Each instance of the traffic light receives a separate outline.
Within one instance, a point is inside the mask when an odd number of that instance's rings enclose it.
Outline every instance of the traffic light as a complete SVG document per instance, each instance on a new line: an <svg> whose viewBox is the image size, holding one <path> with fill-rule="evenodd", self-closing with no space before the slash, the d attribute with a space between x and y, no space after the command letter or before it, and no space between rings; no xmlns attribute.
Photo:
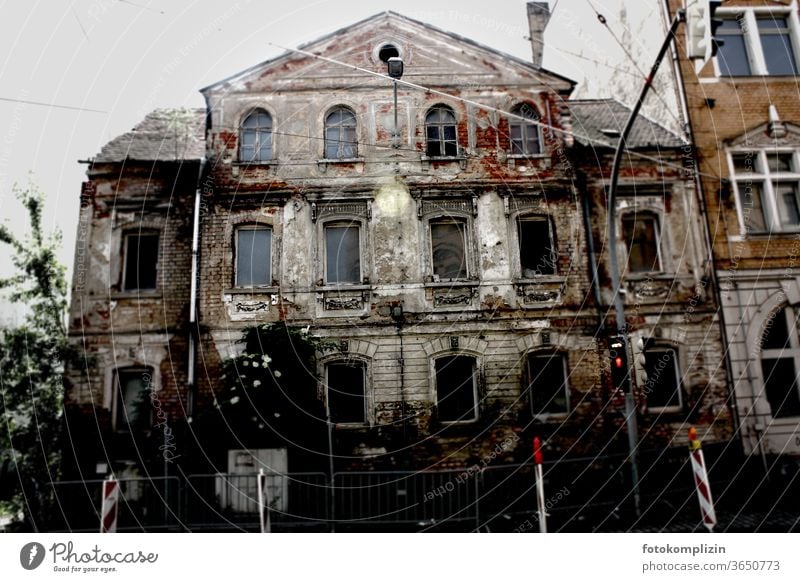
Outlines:
<svg viewBox="0 0 800 582"><path fill-rule="evenodd" d="M627 354L627 348L625 338L621 336L611 338L609 345L611 376L613 387L626 393L630 391L630 381L629 368Z"/></svg>
<svg viewBox="0 0 800 582"><path fill-rule="evenodd" d="M696 59L695 67L699 70L711 57L716 55L718 47L724 43L715 38L717 28L722 24L721 20L713 18L717 9L722 4L722 0L687 0L686 15L687 57L691 59Z"/></svg>

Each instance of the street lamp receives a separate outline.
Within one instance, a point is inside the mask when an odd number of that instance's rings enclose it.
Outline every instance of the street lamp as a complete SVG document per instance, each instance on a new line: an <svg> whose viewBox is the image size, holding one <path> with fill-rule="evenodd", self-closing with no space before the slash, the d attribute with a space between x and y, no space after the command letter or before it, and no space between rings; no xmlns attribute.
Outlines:
<svg viewBox="0 0 800 582"><path fill-rule="evenodd" d="M387 59L387 68L389 77L393 78L394 92L394 124L392 138L392 147L398 148L400 144L400 139L398 127L398 114L397 91L398 84L397 80L401 78L403 74L404 68L403 60L400 57L394 56Z"/></svg>

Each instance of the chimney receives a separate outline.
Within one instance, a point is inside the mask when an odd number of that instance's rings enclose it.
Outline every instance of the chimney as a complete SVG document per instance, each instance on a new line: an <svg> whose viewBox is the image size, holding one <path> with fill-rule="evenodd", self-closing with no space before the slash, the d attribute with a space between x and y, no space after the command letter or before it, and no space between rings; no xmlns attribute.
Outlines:
<svg viewBox="0 0 800 582"><path fill-rule="evenodd" d="M532 61L535 66L541 67L542 63L543 49L543 35L550 18L550 10L547 2L528 2L527 7L530 35L530 39L532 47Z"/></svg>

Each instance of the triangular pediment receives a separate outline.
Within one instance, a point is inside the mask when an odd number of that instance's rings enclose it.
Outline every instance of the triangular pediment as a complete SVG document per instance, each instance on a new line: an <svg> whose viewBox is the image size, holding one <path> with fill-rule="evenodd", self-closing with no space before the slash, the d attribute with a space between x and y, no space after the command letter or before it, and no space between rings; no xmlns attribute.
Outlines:
<svg viewBox="0 0 800 582"><path fill-rule="evenodd" d="M747 130L744 134L726 141L726 145L730 147L740 148L749 147L757 148L780 147L800 147L800 126L786 122L777 122L777 125L769 122Z"/></svg>
<svg viewBox="0 0 800 582"><path fill-rule="evenodd" d="M405 66L404 81L428 87L500 85L506 84L536 86L563 93L570 92L575 83L571 80L460 36L392 12L383 12L334 32L275 58L257 65L203 89L202 93L231 92L260 92L305 90L315 87L385 87L388 80L368 73L386 73L386 64L379 59L379 48L388 44L396 45Z"/></svg>

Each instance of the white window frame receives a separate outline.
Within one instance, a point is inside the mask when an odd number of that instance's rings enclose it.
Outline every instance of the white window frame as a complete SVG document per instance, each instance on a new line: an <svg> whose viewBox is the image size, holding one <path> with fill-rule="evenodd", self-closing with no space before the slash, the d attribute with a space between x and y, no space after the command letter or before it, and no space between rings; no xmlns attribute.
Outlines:
<svg viewBox="0 0 800 582"><path fill-rule="evenodd" d="M715 17L728 19L740 14L744 14L744 24L743 31L748 59L751 71L749 77L758 76L771 76L767 69L759 34L757 20L759 16L786 17L798 74L800 74L800 20L798 20L798 10L797 5L794 0L788 7L772 7L768 6L756 7L720 7L715 13ZM713 57L715 76L722 78L742 78L737 76L722 75L717 56ZM720 39L724 40L724 35L720 35Z"/></svg>
<svg viewBox="0 0 800 582"><path fill-rule="evenodd" d="M354 422L336 423L334 426L348 428L362 428L366 426L371 426L375 425L374 405L372 392L370 388L369 375L369 365L367 361L361 358L345 357L338 357L340 358L331 359L324 362L325 398L326 413L329 419L331 419L329 392L329 378L330 366L335 365L358 365L362 370L364 413L364 422Z"/></svg>
<svg viewBox="0 0 800 582"><path fill-rule="evenodd" d="M800 340L795 317L798 313L798 308L792 305L785 305L774 315L777 317L784 316L786 324L789 342L789 348L763 348L759 356L759 364L758 368L762 370L762 391L763 397L770 409L771 418L780 420L797 418L797 415L790 415L776 416L769 401L766 391L766 386L767 380L763 375L762 363L764 359L792 359L794 363L796 380L800 374ZM767 330L762 335L762 342L765 341ZM798 390L800 390L800 384L798 384Z"/></svg>
<svg viewBox="0 0 800 582"><path fill-rule="evenodd" d="M657 343L645 349L645 354L672 351L674 355L673 362L675 369L675 377L678 385L673 388L677 391L678 400L678 404L669 406L650 406L646 393L645 400L647 403L647 408L648 412L659 413L680 412L684 410L683 387L680 359L680 351L676 346L662 343Z"/></svg>
<svg viewBox="0 0 800 582"><path fill-rule="evenodd" d="M329 287L342 287L363 285L365 277L365 263L366 257L365 248L365 233L366 231L364 221L355 218L341 217L333 217L323 222L321 226L322 236L321 246L322 256L321 264L322 266L322 277L323 285ZM359 240L359 274L358 281L354 282L334 282L328 281L328 265L327 230L329 227L338 228L344 227L357 228Z"/></svg>
<svg viewBox="0 0 800 582"><path fill-rule="evenodd" d="M774 181L796 182L800 196L800 152L797 148L787 147L764 148L752 147L738 147L727 150L727 158L731 180L734 190L735 201L741 233L746 236L748 232L745 220L742 196L744 192L740 187L740 183L748 180L761 185L762 201L762 207L766 212L765 220L767 228L763 231L751 230L752 234L787 233L795 233L800 232L800 225L782 227L774 185ZM781 172L773 174L769 168L769 154L792 154L792 160L793 172ZM737 174L734 164L734 155L754 153L753 171L747 174Z"/></svg>
<svg viewBox="0 0 800 582"><path fill-rule="evenodd" d="M456 352L454 353L442 353L437 355L431 359L431 369L433 392L433 401L437 410L437 416L438 422L444 425L465 424L473 423L478 421L480 416L479 403L479 384L480 372L482 363L480 358L471 353ZM456 420L443 420L438 417L438 407L439 403L438 392L438 377L436 369L436 362L445 358L452 358L454 357L460 357L471 358L473 365L472 381L473 397L473 414L472 418L468 418Z"/></svg>
<svg viewBox="0 0 800 582"><path fill-rule="evenodd" d="M430 276L432 281L436 283L441 282L456 282L471 281L475 279L474 269L472 265L472 251L470 243L472 236L472 223L468 217L457 214L443 215L432 216L427 219L428 253L430 264ZM463 244L465 268L466 273L464 278L449 279L441 279L435 272L433 241L432 233L434 225L447 223L463 225Z"/></svg>
<svg viewBox="0 0 800 582"><path fill-rule="evenodd" d="M236 226L234 230L234 258L233 262L234 276L234 288L239 289L258 289L271 287L274 279L274 245L275 235L274 228L270 224L249 223ZM267 283L262 285L240 285L239 280L238 268L239 250L239 232L248 230L270 230L270 238L269 259L268 263L269 269L269 275Z"/></svg>

